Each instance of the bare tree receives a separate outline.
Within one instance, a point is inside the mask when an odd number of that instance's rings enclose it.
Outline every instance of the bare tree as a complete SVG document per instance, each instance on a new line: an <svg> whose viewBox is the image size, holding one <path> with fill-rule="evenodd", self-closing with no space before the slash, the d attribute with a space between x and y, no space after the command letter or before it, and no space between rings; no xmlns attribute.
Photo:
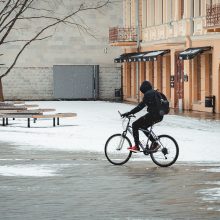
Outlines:
<svg viewBox="0 0 220 220"><path fill-rule="evenodd" d="M69 25L73 26L90 34L88 27L83 22L79 22L78 15L86 11L91 10L97 10L106 6L110 3L110 0L92 0L86 2L77 0L78 5L71 6L71 0L0 0L0 48L4 47L4 45L9 44L17 43L22 44L20 48L17 52L14 57L10 58L12 61L8 68L1 74L0 79L0 101L4 101L3 91L2 84L2 78L9 74L9 73L13 68L18 60L20 56L27 47L35 41L39 41L44 40L52 36L52 31L51 30L61 24L64 25ZM20 39L16 33L19 30L26 31L27 39ZM25 24L26 26L28 22L29 25L33 23L35 25L31 25L31 29L25 29ZM68 5L64 4L68 1ZM4 56L4 53L0 55Z"/></svg>

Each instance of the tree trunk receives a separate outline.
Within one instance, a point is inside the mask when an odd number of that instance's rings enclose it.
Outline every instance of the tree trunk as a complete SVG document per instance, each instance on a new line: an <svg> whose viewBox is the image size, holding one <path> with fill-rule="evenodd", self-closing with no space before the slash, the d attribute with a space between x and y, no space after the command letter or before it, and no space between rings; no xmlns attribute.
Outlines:
<svg viewBox="0 0 220 220"><path fill-rule="evenodd" d="M2 78L0 76L0 101L3 102L4 100L3 91L2 82Z"/></svg>

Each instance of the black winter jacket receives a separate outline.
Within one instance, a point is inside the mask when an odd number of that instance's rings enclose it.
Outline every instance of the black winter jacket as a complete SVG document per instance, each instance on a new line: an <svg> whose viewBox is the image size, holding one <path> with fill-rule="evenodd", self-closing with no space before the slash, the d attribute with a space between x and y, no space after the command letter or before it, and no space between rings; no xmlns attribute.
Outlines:
<svg viewBox="0 0 220 220"><path fill-rule="evenodd" d="M128 113L133 114L134 114L138 112L144 108L146 105L147 107L147 111L153 115L157 116L159 114L157 109L156 107L155 92L153 88L152 87L151 83L148 81L144 81L140 87L140 91L144 94L143 100L133 109Z"/></svg>

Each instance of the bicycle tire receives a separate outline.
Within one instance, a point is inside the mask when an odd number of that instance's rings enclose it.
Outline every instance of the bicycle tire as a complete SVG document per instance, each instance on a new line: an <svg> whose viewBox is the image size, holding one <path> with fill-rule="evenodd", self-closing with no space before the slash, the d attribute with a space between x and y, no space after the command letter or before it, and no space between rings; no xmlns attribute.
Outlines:
<svg viewBox="0 0 220 220"><path fill-rule="evenodd" d="M160 135L158 136L158 140L157 142L161 145L159 149L155 152L150 154L150 156L153 162L157 165L161 167L166 167L170 166L174 164L178 158L179 154L179 147L175 139L172 137L168 135ZM152 142L151 147L153 144Z"/></svg>
<svg viewBox="0 0 220 220"><path fill-rule="evenodd" d="M131 143L131 142L127 136L124 136L123 138L122 134L115 134L111 136L110 136L106 142L105 147L105 155L109 162L115 165L122 165L126 163L130 158L132 154L132 152L128 150L127 149L127 148L132 146ZM120 141L123 141L121 148L120 150L119 148Z"/></svg>

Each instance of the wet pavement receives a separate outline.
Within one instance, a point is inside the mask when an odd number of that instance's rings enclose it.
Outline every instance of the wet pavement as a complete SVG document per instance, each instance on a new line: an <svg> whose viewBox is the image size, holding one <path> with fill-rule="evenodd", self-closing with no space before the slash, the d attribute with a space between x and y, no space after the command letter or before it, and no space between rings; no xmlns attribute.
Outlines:
<svg viewBox="0 0 220 220"><path fill-rule="evenodd" d="M150 160L134 161L129 161L125 166L116 166L112 165L107 161L102 153L77 152L24 150L20 150L15 146L1 143L0 146L0 219L6 220L10 219L23 220L29 219L36 220L48 220L61 219L65 220L80 219L154 219L220 219L220 183L219 178L220 164L186 163L179 162L169 168L161 168L154 165Z"/></svg>
<svg viewBox="0 0 220 220"><path fill-rule="evenodd" d="M181 116L194 118L201 119L212 120L216 121L220 121L220 114L218 113L214 113L216 114L208 112L191 111L188 111L184 110L186 111L171 110L171 113L169 114L179 115Z"/></svg>

